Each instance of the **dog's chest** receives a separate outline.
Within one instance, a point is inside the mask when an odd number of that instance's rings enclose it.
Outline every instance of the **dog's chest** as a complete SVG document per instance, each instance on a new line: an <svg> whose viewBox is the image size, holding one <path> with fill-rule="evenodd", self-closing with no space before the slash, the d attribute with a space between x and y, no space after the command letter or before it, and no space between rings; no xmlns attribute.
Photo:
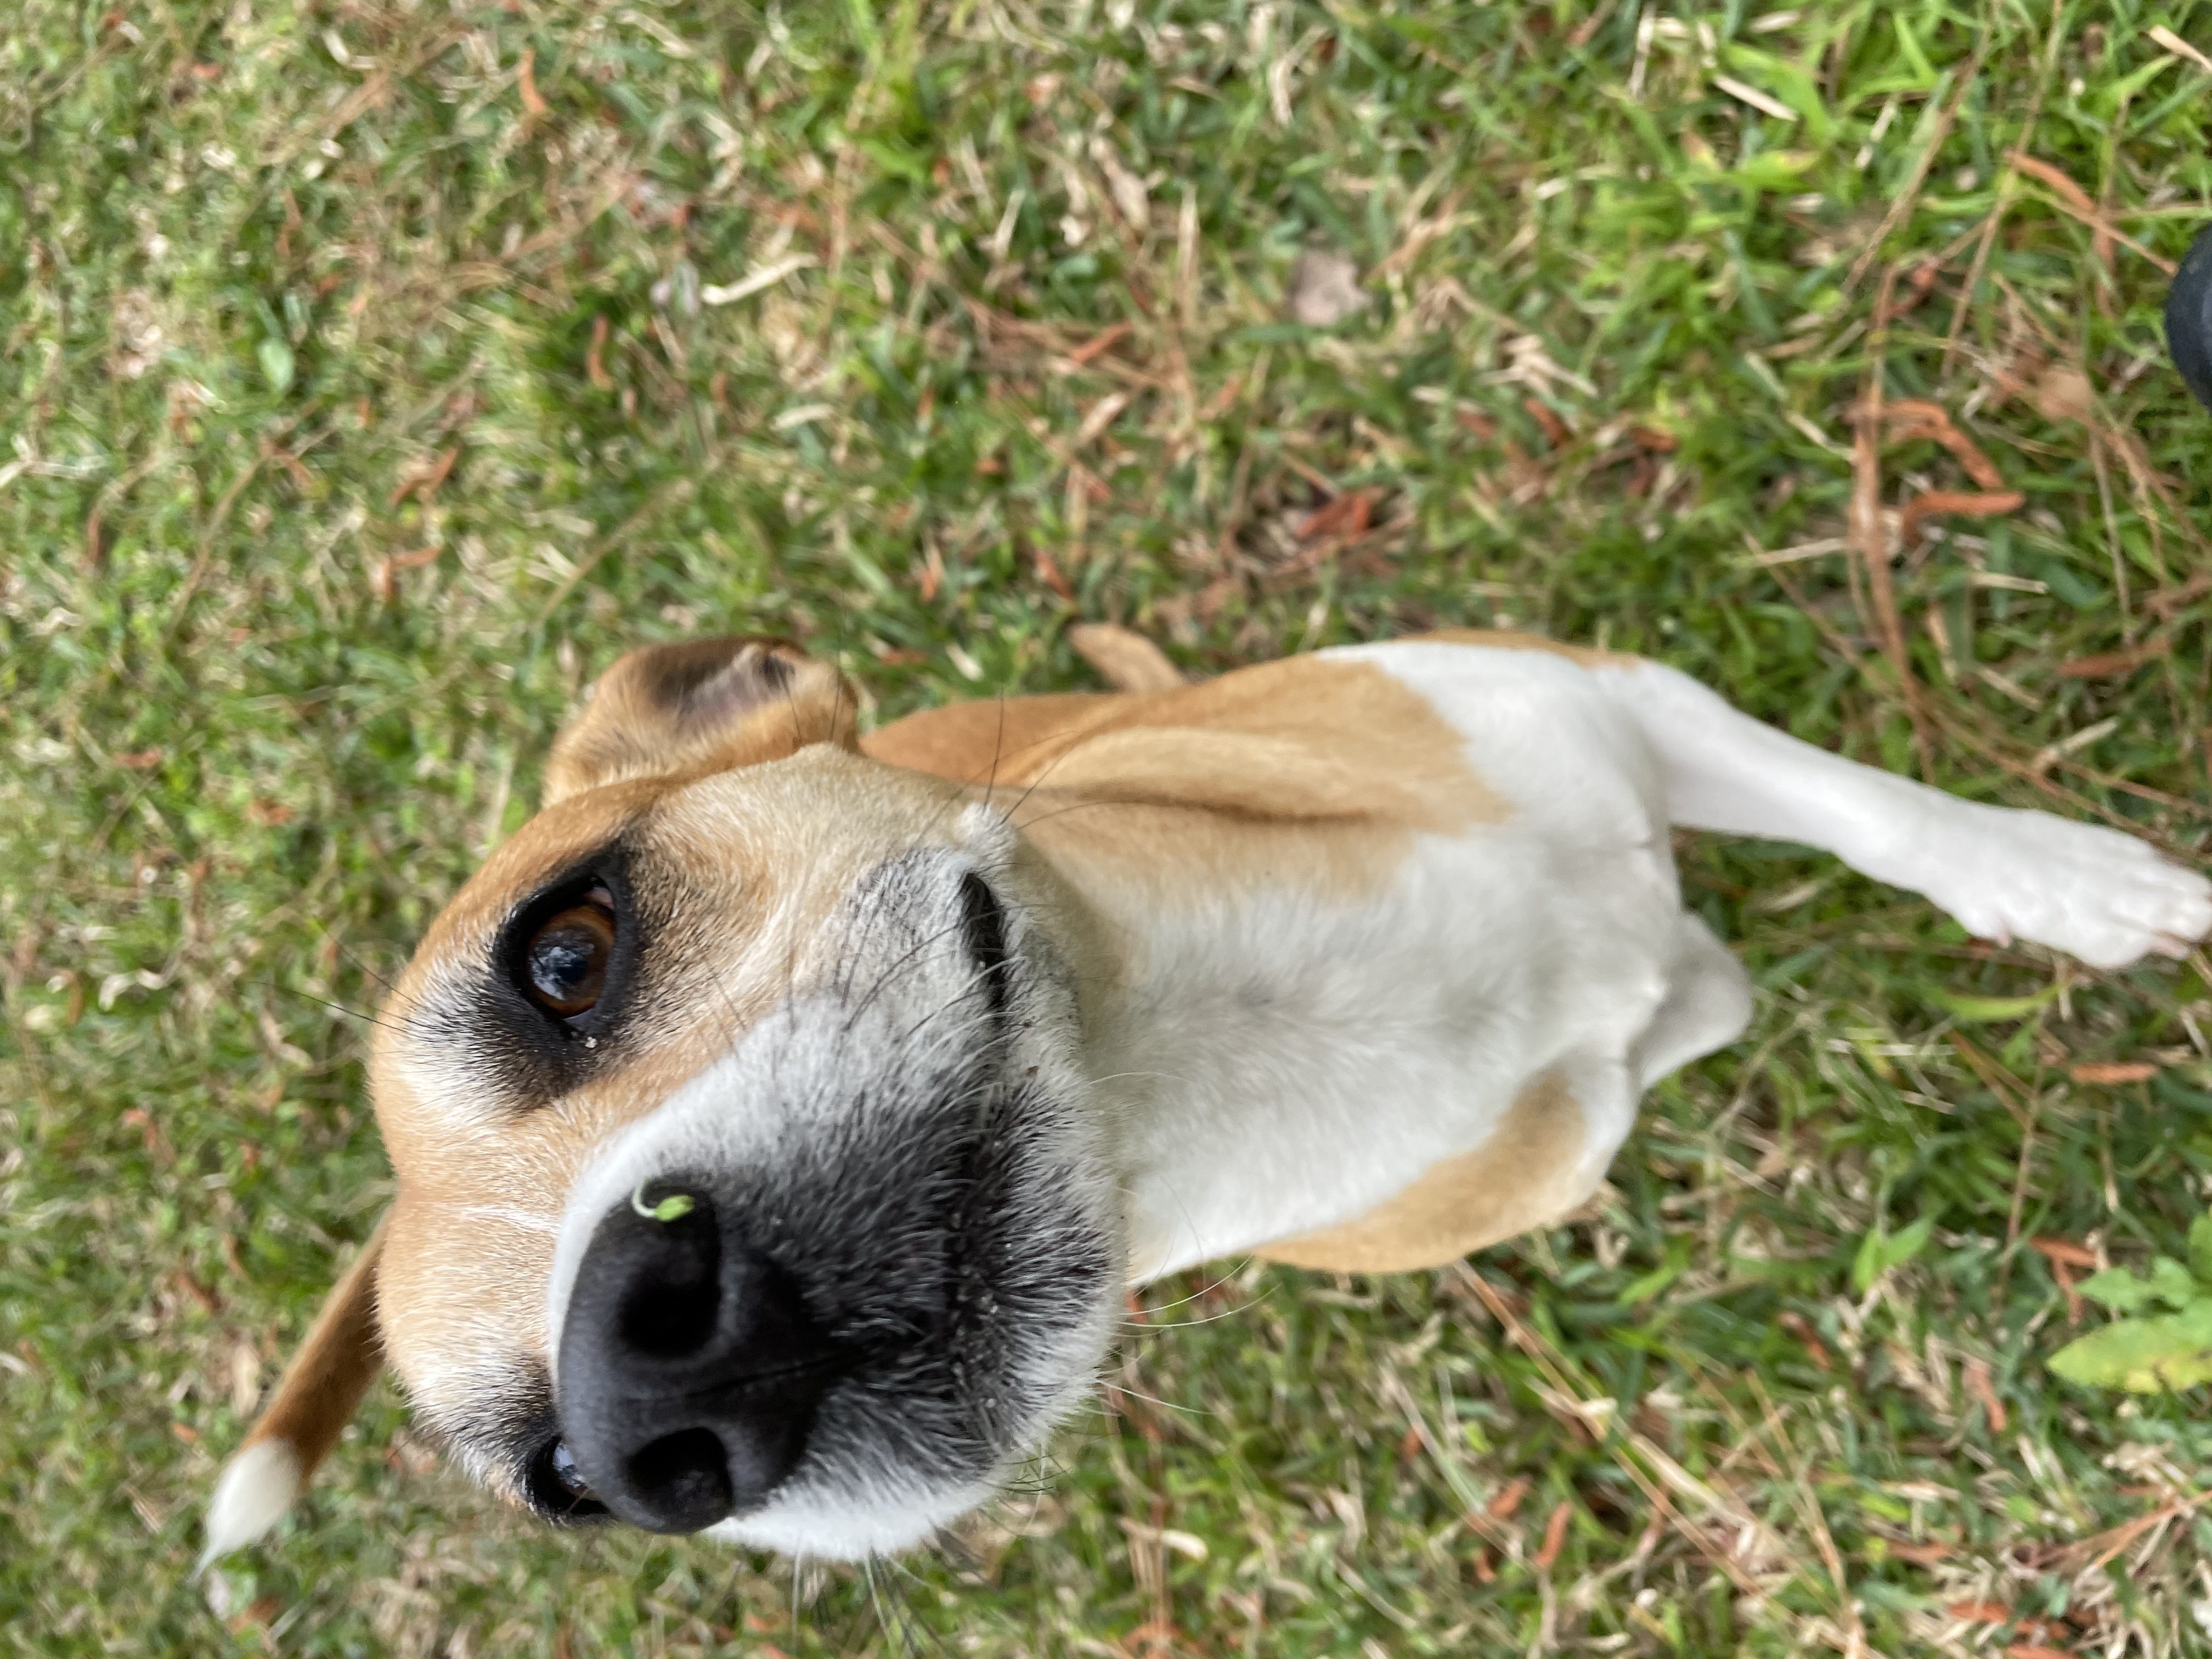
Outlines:
<svg viewBox="0 0 2212 1659"><path fill-rule="evenodd" d="M1086 999L1088 1060L1120 1145L1138 1276L1326 1231L1364 1217L1486 1146L1522 1148L1504 1168L1474 1167L1467 1180L1536 1188L1596 1176L1633 1116L1628 1058L1666 991L1680 908L1654 777L1625 720L1572 665L1527 652L1391 645L1273 665L1263 683L1176 694L1175 727L1077 750L1050 775L1066 795L1038 813L1033 838L1073 881L1100 921L1115 971Z"/></svg>
<svg viewBox="0 0 2212 1659"><path fill-rule="evenodd" d="M1490 1143L1534 1085L1562 1066L1586 1074L1591 1056L1625 1057L1665 989L1658 963L1671 896L1622 869L1563 871L1548 850L1509 827L1419 842L1384 890L1356 901L1265 890L1146 919L1136 975L1092 1044L1095 1073L1125 1129L1136 1270L1149 1273L1319 1231L1367 1213L1430 1172ZM1595 1099L1587 1084L1550 1099L1554 1121L1530 1126L1522 1164L1495 1171L1498 1180L1542 1185L1555 1163L1583 1164L1594 1136L1618 1143L1625 1098Z"/></svg>

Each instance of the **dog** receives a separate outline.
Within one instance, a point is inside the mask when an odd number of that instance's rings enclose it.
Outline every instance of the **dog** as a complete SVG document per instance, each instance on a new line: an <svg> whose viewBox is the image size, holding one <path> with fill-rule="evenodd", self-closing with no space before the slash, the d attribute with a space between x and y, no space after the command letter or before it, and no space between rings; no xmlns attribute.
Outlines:
<svg viewBox="0 0 2212 1659"><path fill-rule="evenodd" d="M995 1492L1091 1389L1129 1285L1226 1255L1364 1273L1429 1267L1570 1214L1597 1188L1652 1081L1735 1040L1752 1012L1745 973L1679 896L1673 826L1804 842L1930 900L1978 937L2039 941L2104 969L2185 951L2212 930L2212 885L2124 834L1960 799L1791 739L1659 663L1507 634L1454 632L1316 652L1168 690L956 703L861 733L840 674L785 641L738 638L647 647L616 662L551 749L540 813L497 849L431 927L375 1026L368 1071L398 1199L330 1299L216 1487L207 1522L210 1559L260 1535L295 1499L382 1365L476 1480L553 1522L599 1519L846 1560L911 1547Z"/></svg>

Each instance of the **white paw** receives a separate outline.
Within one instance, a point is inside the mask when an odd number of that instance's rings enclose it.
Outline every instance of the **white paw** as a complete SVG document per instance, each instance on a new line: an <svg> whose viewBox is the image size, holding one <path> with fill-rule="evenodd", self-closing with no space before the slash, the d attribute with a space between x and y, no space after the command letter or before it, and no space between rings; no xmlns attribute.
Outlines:
<svg viewBox="0 0 2212 1659"><path fill-rule="evenodd" d="M1978 806L1934 826L1915 860L1923 878L1912 884L1976 935L2003 943L2018 937L2061 949L2098 968L2118 968L2152 952L2179 957L2212 932L2212 881L2169 861L2148 845L2124 834L2035 812Z"/></svg>

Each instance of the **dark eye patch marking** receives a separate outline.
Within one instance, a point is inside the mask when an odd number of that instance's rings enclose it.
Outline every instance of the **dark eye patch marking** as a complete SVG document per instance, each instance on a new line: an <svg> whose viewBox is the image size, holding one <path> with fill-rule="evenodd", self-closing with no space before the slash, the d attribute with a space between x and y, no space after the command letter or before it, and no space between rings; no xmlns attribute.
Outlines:
<svg viewBox="0 0 2212 1659"><path fill-rule="evenodd" d="M638 902L629 848L617 842L575 860L550 876L509 914L492 940L483 973L471 990L443 1008L426 1010L437 1024L425 1036L432 1047L465 1055L489 1072L496 1089L519 1109L538 1105L574 1090L621 1058L625 1031L636 1025L641 973L653 928L648 908Z"/></svg>

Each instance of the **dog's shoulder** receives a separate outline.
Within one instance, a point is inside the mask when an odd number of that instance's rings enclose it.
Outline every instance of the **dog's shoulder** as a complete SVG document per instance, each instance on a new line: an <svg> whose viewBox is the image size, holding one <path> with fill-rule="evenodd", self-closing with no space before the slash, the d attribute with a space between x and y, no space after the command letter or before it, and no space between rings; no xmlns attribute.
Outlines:
<svg viewBox="0 0 2212 1659"><path fill-rule="evenodd" d="M1437 830L1503 817L1500 799L1470 768L1462 731L1424 689L1395 669L1382 655L1316 653L1257 664L1189 686L1144 693L1061 695L964 702L909 715L862 739L872 757L974 786L1088 795L1271 819L1395 821ZM1470 635L1451 643L1484 644L1519 636Z"/></svg>

